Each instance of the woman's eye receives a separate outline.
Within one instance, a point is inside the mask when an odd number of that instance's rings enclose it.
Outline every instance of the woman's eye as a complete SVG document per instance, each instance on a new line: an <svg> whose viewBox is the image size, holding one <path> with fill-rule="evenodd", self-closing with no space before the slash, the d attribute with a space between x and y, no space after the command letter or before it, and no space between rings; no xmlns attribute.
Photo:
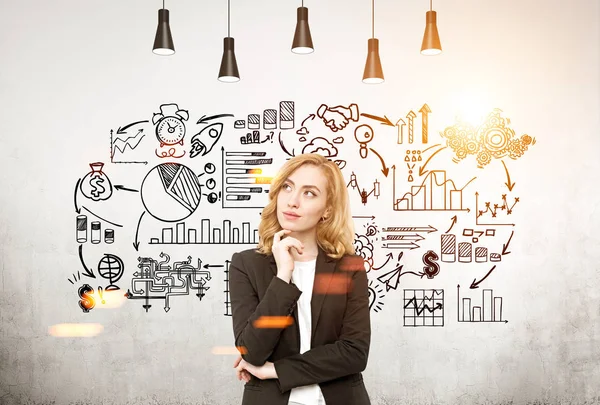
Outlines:
<svg viewBox="0 0 600 405"><path fill-rule="evenodd" d="M307 191L307 193L313 194L310 196L316 196L316 194L315 193L311 191Z"/></svg>

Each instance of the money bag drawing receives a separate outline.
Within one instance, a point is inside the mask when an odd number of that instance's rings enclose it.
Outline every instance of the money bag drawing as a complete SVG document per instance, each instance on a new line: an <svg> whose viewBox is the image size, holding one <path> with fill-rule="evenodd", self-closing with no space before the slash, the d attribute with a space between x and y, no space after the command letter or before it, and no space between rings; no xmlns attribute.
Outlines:
<svg viewBox="0 0 600 405"><path fill-rule="evenodd" d="M106 200L112 195L112 185L107 175L102 170L104 163L100 162L90 163L91 171L83 178L80 184L80 189L84 196L95 201Z"/></svg>

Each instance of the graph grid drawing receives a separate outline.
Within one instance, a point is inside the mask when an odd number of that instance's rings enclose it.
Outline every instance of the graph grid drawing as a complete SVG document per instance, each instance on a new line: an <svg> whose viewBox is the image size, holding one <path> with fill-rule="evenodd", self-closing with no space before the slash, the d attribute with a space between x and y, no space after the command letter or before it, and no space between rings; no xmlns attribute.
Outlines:
<svg viewBox="0 0 600 405"><path fill-rule="evenodd" d="M460 286L459 284L457 294L458 314L457 312L458 322L509 322L503 319L503 297L494 297L492 289L482 289L482 305L473 305L471 298L460 298Z"/></svg>
<svg viewBox="0 0 600 405"><path fill-rule="evenodd" d="M444 327L444 289L404 289L404 326L415 327Z"/></svg>
<svg viewBox="0 0 600 405"><path fill-rule="evenodd" d="M186 229L186 224L183 222L176 223L175 227L166 227L162 229L162 234L160 238L151 238L149 244L258 244L258 229L251 229L250 222L242 222L242 229L232 227L232 222L229 220L224 220L221 228L215 227L211 227L211 223L210 219L202 219L200 230L193 228Z"/></svg>

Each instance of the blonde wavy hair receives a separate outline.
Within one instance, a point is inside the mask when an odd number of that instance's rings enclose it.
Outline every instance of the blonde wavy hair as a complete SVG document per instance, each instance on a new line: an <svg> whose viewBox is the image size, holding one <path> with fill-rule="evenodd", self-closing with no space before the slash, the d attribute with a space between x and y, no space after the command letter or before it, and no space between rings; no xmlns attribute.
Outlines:
<svg viewBox="0 0 600 405"><path fill-rule="evenodd" d="M327 198L326 209L329 213L326 219L318 222L317 229L317 243L330 257L338 259L348 254L355 254L354 243L354 226L351 213L348 193L343 175L337 164L316 153L297 155L285 163L272 180L269 192L269 202L261 212L261 221L258 228L259 240L257 247L259 253L270 255L272 251L273 240L274 234L282 229L277 218L277 197L285 181L295 170L304 165L314 165L322 171L327 181Z"/></svg>

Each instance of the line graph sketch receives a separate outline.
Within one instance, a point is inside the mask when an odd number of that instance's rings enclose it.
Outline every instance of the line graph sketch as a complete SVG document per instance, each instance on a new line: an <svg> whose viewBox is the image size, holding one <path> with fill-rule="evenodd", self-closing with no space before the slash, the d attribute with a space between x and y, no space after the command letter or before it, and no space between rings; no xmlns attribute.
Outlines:
<svg viewBox="0 0 600 405"><path fill-rule="evenodd" d="M444 327L444 289L404 289L404 326L417 327Z"/></svg>

